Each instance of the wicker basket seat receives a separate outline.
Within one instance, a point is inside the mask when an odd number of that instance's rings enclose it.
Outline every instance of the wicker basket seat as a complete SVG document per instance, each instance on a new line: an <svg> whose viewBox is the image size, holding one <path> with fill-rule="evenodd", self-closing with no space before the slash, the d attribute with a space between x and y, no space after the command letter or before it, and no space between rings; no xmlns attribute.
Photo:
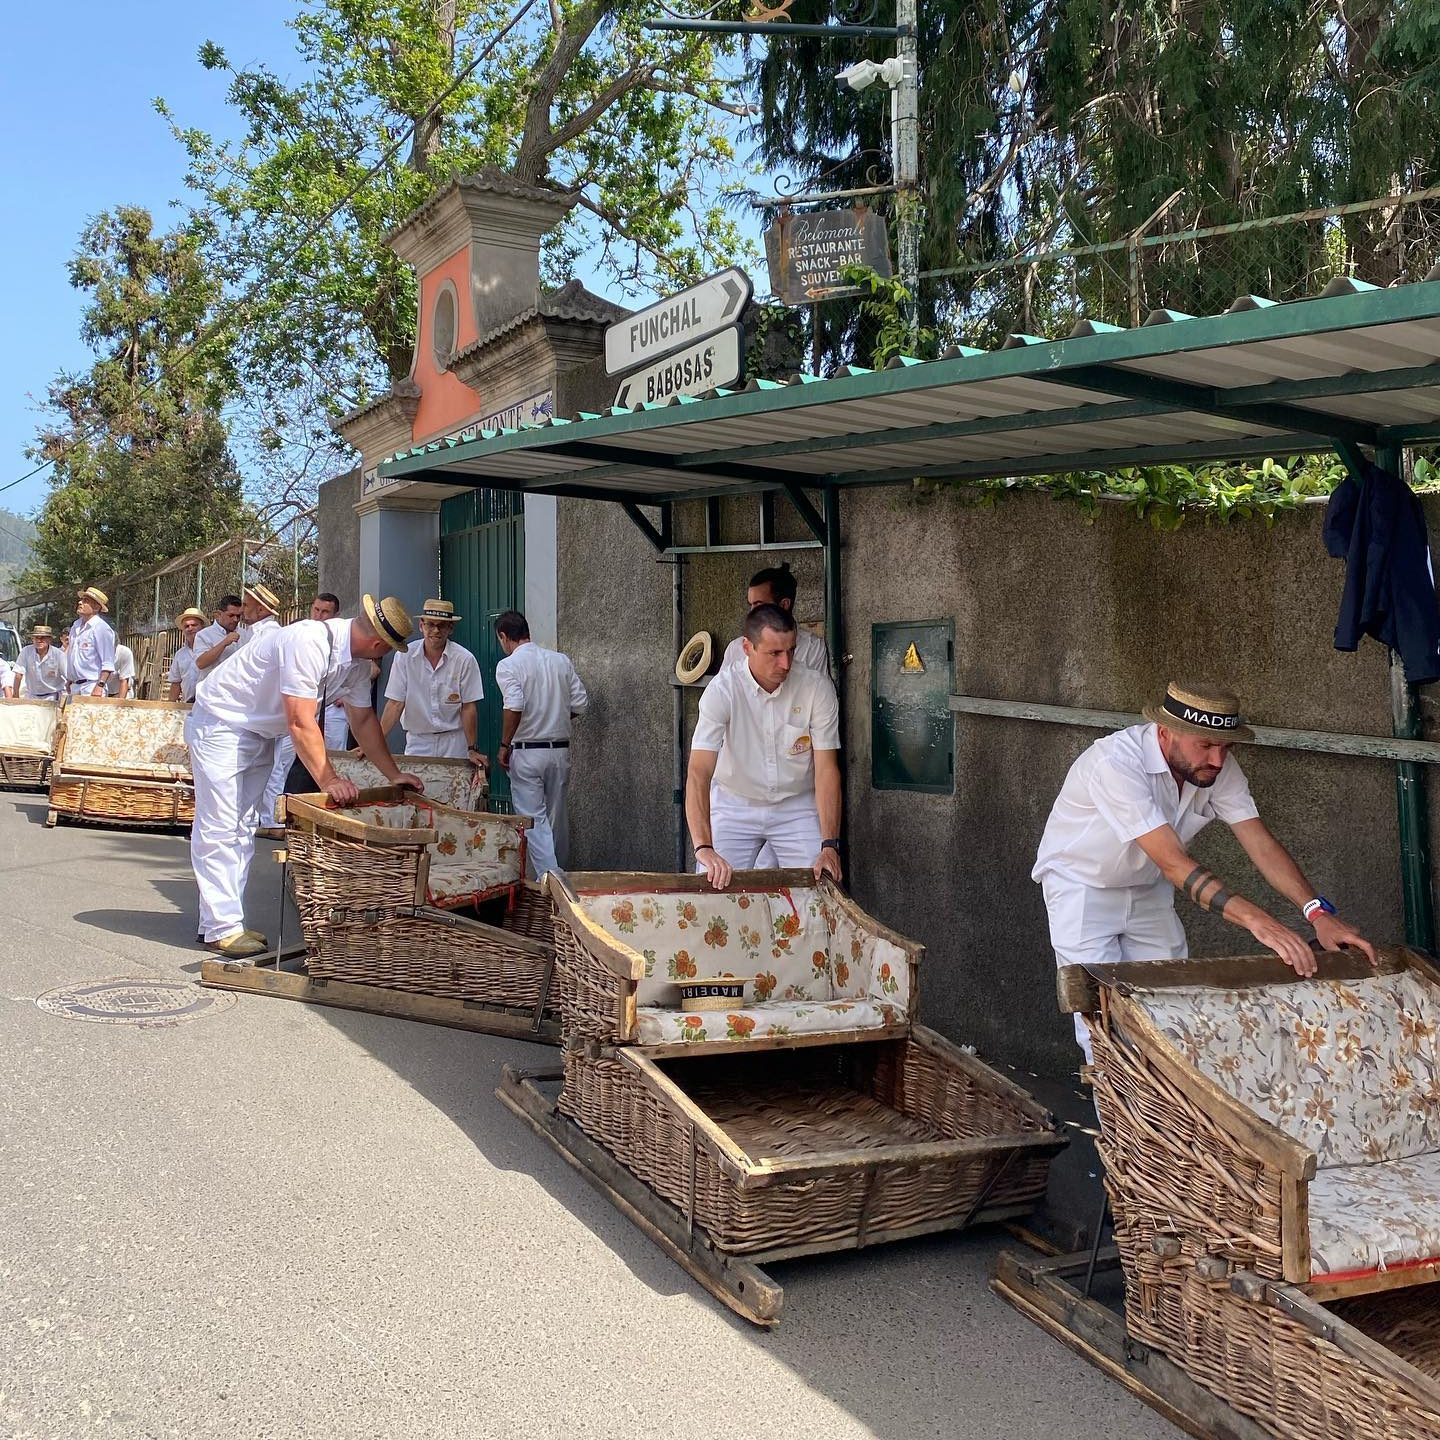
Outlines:
<svg viewBox="0 0 1440 1440"><path fill-rule="evenodd" d="M179 702L107 699L84 696L70 698L61 713L50 780L51 823L59 816L85 821L134 825L187 826L194 820L194 791L183 725L191 707Z"/></svg>
<svg viewBox="0 0 1440 1440"><path fill-rule="evenodd" d="M523 817L456 810L395 788L363 791L358 806L335 810L324 795L286 797L287 865L306 947L310 978L374 985L499 1008L533 1010L546 1003L554 954L548 897L524 881L524 834L531 822ZM449 913L470 903L487 907L487 920Z"/></svg>
<svg viewBox="0 0 1440 1440"><path fill-rule="evenodd" d="M415 775L423 782L425 798L459 810L484 811L488 798L488 782L484 774L467 760L442 757L397 756L397 762L403 770ZM362 753L332 749L327 754L335 771L363 790L388 786L389 782Z"/></svg>
<svg viewBox="0 0 1440 1440"><path fill-rule="evenodd" d="M809 885L726 892L692 888L674 892L577 889L578 911L638 959L635 1039L644 1044L742 1042L788 1035L875 1029L904 1032L912 983L913 953L889 934L865 926L862 916L835 889L818 887ZM727 1015L699 1017L680 1008L677 981L703 976L745 978L743 1002Z"/></svg>
<svg viewBox="0 0 1440 1440"><path fill-rule="evenodd" d="M0 785L19 788L43 788L51 765L60 709L52 700L0 699Z"/></svg>
<svg viewBox="0 0 1440 1440"><path fill-rule="evenodd" d="M1133 1338L1160 1349L1197 1380L1277 1436L1440 1440L1440 1041L1440 972L1412 951L1386 950L1376 970L1355 954L1320 955L1317 976L1302 980L1273 957L1142 963L1061 971L1061 1007L1086 1015L1096 1056L1091 1070L1101 1122L1100 1146L1125 1284L1126 1327Z"/></svg>
<svg viewBox="0 0 1440 1440"><path fill-rule="evenodd" d="M1044 1192L1051 1156L1065 1145L1046 1110L980 1060L913 1022L916 967L924 948L883 927L834 886L803 871L742 872L718 895L703 877L680 875L550 875L565 1057L559 1109L719 1251L757 1261L861 1246L1032 1210ZM677 1007L677 980L722 975L744 980L743 996L732 1009L689 1012Z"/></svg>

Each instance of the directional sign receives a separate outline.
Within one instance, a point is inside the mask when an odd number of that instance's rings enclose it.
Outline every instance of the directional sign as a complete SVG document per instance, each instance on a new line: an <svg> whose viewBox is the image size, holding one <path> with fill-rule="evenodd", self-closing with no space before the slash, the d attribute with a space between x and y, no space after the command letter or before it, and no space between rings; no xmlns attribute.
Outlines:
<svg viewBox="0 0 1440 1440"><path fill-rule="evenodd" d="M627 376L621 381L615 402L617 406L630 407L661 402L677 395L698 395L713 388L732 385L742 374L744 345L742 327L735 325Z"/></svg>
<svg viewBox="0 0 1440 1440"><path fill-rule="evenodd" d="M860 292L844 280L843 271L849 265L867 266L886 278L892 274L885 220L863 205L852 208L801 213L782 212L764 235L772 290L788 305L800 305Z"/></svg>
<svg viewBox="0 0 1440 1440"><path fill-rule="evenodd" d="M754 290L750 280L744 272L733 266L608 327L605 336L606 374L617 375L705 338L738 321Z"/></svg>

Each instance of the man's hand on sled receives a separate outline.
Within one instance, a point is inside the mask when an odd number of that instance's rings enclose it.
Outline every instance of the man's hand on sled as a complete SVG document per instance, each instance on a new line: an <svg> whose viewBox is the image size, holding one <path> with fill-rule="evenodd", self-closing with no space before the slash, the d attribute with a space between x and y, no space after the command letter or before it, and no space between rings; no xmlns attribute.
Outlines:
<svg viewBox="0 0 1440 1440"><path fill-rule="evenodd" d="M733 868L711 845L702 845L696 849L696 861L701 866L714 889L718 891L726 889L733 876Z"/></svg>
<svg viewBox="0 0 1440 1440"><path fill-rule="evenodd" d="M1364 953L1372 966L1379 964L1374 944L1366 939L1352 926L1337 915L1330 915L1320 912L1313 917L1312 924L1318 941L1325 950L1354 949Z"/></svg>

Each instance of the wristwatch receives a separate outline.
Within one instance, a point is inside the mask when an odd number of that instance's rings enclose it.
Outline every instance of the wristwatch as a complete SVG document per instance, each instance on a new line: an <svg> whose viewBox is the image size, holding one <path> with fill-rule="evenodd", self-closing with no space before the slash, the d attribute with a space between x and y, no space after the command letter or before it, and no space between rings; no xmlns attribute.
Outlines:
<svg viewBox="0 0 1440 1440"><path fill-rule="evenodd" d="M1302 913L1305 921L1311 921L1317 913L1321 913L1332 916L1337 914L1336 908L1326 897L1318 895L1302 905Z"/></svg>
<svg viewBox="0 0 1440 1440"><path fill-rule="evenodd" d="M827 848L836 850L838 852L840 848L840 841L838 837L831 839L823 839L821 847L823 849Z"/></svg>

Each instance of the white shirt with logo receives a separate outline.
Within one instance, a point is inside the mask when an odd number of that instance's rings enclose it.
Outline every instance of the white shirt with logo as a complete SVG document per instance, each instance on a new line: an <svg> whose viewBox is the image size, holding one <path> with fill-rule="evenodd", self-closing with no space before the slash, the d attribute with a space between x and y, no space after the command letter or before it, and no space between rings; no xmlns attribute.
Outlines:
<svg viewBox="0 0 1440 1440"><path fill-rule="evenodd" d="M181 700L189 702L194 700L196 685L200 674L196 661L196 649L202 632L197 632L194 643L182 642L176 651L168 671L168 681L173 684L179 684Z"/></svg>
<svg viewBox="0 0 1440 1440"><path fill-rule="evenodd" d="M432 667L423 651L424 641L420 639L413 642L393 660L385 691L386 700L403 702L402 725L407 734L441 734L461 729L461 705L479 701L483 696L483 683L479 663L470 651L452 641L448 642L438 664Z"/></svg>
<svg viewBox="0 0 1440 1440"><path fill-rule="evenodd" d="M67 659L67 677L71 684L96 684L102 671L112 671L115 665L116 643L114 632L110 625L97 613L88 619L77 618L70 628L70 643Z"/></svg>
<svg viewBox="0 0 1440 1440"><path fill-rule="evenodd" d="M24 694L33 699L55 698L65 690L67 658L59 646L52 643L42 658L33 643L22 647L16 662L16 672L23 678Z"/></svg>
<svg viewBox="0 0 1440 1440"><path fill-rule="evenodd" d="M1168 824L1185 846L1215 818L1233 825L1259 816L1248 783L1232 751L1227 756L1213 786L1201 788L1189 783L1178 786L1161 751L1156 724L1141 724L1118 731L1095 742L1074 762L1054 803L1041 842L1031 878L1039 882L1049 873L1098 889L1155 885L1162 873L1135 841L1139 837Z"/></svg>
<svg viewBox="0 0 1440 1440"><path fill-rule="evenodd" d="M325 621L300 620L289 626L269 625L239 648L227 663L204 672L197 684L194 718L200 725L215 718L234 728L277 739L290 733L284 702L286 696L318 701L323 691L329 711L342 703L367 710L371 705L369 661L351 655L351 620L338 618Z"/></svg>
<svg viewBox="0 0 1440 1440"><path fill-rule="evenodd" d="M702 692L692 749L719 752L714 778L715 786L756 803L771 803L815 791L814 752L840 750L838 703L835 688L824 674L795 665L774 692L766 692L755 679L747 663L723 669Z"/></svg>

